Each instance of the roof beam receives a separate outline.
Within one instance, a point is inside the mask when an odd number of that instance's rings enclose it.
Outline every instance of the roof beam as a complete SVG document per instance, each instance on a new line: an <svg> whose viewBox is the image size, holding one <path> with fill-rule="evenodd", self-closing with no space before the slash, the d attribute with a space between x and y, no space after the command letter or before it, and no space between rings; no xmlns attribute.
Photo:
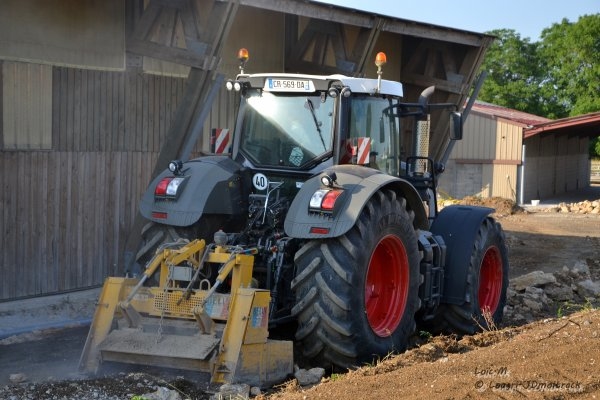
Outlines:
<svg viewBox="0 0 600 400"><path fill-rule="evenodd" d="M380 18L386 22L382 30L393 33L450 42L479 47L487 35L402 19L385 15L374 13L309 1L287 0L240 0L241 5L274 11L330 21L339 23L368 28L374 28Z"/></svg>

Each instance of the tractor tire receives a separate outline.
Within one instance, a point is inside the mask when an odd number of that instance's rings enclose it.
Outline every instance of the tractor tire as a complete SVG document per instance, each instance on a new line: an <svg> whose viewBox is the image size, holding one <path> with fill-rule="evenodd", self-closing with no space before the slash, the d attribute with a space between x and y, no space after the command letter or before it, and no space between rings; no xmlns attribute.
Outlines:
<svg viewBox="0 0 600 400"><path fill-rule="evenodd" d="M341 237L310 241L300 248L295 257L297 272L291 286L295 293L296 303L292 310L298 325L295 337L303 360L309 364L329 368L345 370L406 349L410 336L415 332L415 314L420 306L418 290L421 279L419 268L420 255L418 250L417 237L413 224L414 214L406 209L406 200L390 190L376 193L366 204L353 228Z"/></svg>
<svg viewBox="0 0 600 400"><path fill-rule="evenodd" d="M497 328L502 320L508 285L508 254L503 231L500 225L489 217L482 222L474 242L466 282L466 301L461 305L445 304L440 307L438 315L439 316L437 325L446 333L465 334L473 334L482 330L491 330Z"/></svg>

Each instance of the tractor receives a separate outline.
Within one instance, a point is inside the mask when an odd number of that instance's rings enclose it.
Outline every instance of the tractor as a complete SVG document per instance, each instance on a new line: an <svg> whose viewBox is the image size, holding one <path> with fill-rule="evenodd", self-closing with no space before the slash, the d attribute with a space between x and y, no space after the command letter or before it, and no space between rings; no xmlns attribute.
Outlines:
<svg viewBox="0 0 600 400"><path fill-rule="evenodd" d="M428 157L431 115L448 119L450 141L462 139L462 116L454 104L429 102L435 88L427 88L415 102L404 102L402 83L381 79L386 54L377 53L378 77L368 78L275 73L250 75L244 72L248 51L240 50L240 74L225 85L240 102L231 147L223 154L207 154L187 161L175 160L151 182L140 203L140 213L148 220L130 277L107 279L81 360L82 369L93 370L105 360L153 364L161 356L166 365L210 371L215 382L248 381L263 385L291 373L292 364L323 367L331 371L354 368L390 353L404 351L417 330L463 334L471 334L501 321L506 298L509 265L503 229L491 216L491 208L455 205L438 210L436 188L443 164ZM161 337L182 335L187 339L160 345ZM136 355L122 347L127 341L135 341ZM202 359L201 363L182 361L184 357ZM190 349L202 341L197 354Z"/></svg>

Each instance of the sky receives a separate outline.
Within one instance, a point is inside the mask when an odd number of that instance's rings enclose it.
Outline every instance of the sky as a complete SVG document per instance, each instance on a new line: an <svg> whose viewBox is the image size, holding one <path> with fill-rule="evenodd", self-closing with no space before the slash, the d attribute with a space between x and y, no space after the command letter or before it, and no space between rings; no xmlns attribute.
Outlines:
<svg viewBox="0 0 600 400"><path fill-rule="evenodd" d="M600 0L448 0L316 0L318 1L395 17L481 33L495 29L513 29L523 38L529 38L531 42L539 41L542 30L549 27L554 23L560 23L564 17L571 22L576 22L580 16L600 13Z"/></svg>

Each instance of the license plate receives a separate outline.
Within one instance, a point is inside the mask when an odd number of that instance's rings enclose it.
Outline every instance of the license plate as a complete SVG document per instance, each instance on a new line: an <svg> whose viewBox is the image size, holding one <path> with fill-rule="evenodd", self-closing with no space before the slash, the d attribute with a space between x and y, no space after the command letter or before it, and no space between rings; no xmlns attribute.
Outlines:
<svg viewBox="0 0 600 400"><path fill-rule="evenodd" d="M267 78L265 82L264 90L269 91L294 92L310 92L314 91L314 85L310 80L294 79Z"/></svg>

